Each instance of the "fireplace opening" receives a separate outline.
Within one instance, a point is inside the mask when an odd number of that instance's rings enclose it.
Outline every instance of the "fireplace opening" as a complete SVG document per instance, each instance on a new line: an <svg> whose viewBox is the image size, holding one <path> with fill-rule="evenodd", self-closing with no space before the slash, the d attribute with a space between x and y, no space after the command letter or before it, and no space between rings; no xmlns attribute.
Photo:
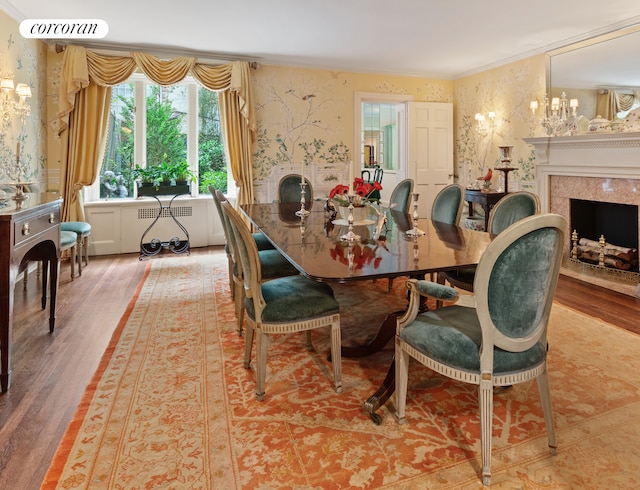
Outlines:
<svg viewBox="0 0 640 490"><path fill-rule="evenodd" d="M605 255L604 266L623 270L638 271L638 235L638 206L634 205L575 199L570 199L570 213L571 231L576 231L578 239L578 259L586 262L598 264L602 245L598 242L603 235L606 243L603 251Z"/></svg>

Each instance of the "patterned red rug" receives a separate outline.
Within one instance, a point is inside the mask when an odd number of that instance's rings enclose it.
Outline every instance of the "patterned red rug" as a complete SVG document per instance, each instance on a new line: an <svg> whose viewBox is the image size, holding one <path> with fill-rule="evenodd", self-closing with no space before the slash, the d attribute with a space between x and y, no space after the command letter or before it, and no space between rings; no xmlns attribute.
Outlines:
<svg viewBox="0 0 640 490"><path fill-rule="evenodd" d="M416 365L411 372L406 426L398 426L393 418L393 398L380 410L382 425L374 425L361 406L382 382L393 353L393 343L371 357L343 360L343 394L332 390L328 332L313 332L315 351L306 351L302 335L271 336L265 401L256 401L254 371L243 369L243 339L237 336L226 271L226 258L220 253L150 261L148 274L126 313L45 478L43 488L209 489L430 488L479 488L479 426L476 388L444 378ZM640 337L556 305L552 314L549 367L559 446L557 457L550 456L535 381L497 393L494 400L493 486L497 488L636 488L639 477L640 423ZM356 345L371 337L387 313L404 307L403 280L395 280L393 293L387 293L387 280L335 286L341 309L343 343Z"/></svg>

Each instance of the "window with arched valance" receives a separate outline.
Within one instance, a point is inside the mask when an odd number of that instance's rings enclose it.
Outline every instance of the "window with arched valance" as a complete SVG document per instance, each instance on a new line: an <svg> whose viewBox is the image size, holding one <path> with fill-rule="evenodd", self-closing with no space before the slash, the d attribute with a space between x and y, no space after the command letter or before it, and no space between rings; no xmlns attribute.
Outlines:
<svg viewBox="0 0 640 490"><path fill-rule="evenodd" d="M256 123L250 75L249 62L239 61L218 65L197 63L194 57L179 57L164 61L152 55L134 52L129 56L114 56L98 54L79 46L69 46L65 49L60 87L59 112L59 135L63 138L62 191L64 199L62 217L63 221L84 220L81 189L96 180L105 147L111 95L111 87L127 80L136 68L141 70L148 78L160 85L169 85L179 82L189 74L205 87L218 92L222 132L225 143L225 149L234 180L238 189L237 204L251 203L253 198L252 159L251 145L255 141Z"/></svg>

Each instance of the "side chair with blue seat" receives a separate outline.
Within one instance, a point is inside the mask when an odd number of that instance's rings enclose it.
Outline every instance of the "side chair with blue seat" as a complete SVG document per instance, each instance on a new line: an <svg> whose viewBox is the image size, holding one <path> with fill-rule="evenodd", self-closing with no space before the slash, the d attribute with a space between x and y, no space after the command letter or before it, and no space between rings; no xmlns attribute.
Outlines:
<svg viewBox="0 0 640 490"><path fill-rule="evenodd" d="M246 291L243 278L244 272L243 265L239 258L237 238L230 221L230 215L235 216L237 220L241 222L255 245L261 269L261 280L266 281L287 276L299 275L299 271L275 248L259 249L255 234L250 231L248 225L231 204L227 207L223 206L229 200L222 200L221 208L227 233L227 239L232 260L233 296L234 301L238 335L241 336L243 331L243 323L245 315L245 297Z"/></svg>
<svg viewBox="0 0 640 490"><path fill-rule="evenodd" d="M476 308L452 305L419 314L420 297L425 296L447 301L456 301L460 293L454 288L424 280L410 279L407 284L410 294L408 311L397 322L395 355L396 363L396 415L398 423L405 423L410 360L412 358L443 376L478 386L482 482L490 485L492 439L493 393L495 386L510 386L536 379L542 406L550 451L554 455L557 449L547 371L547 328L558 279L567 224L565 217L553 214L538 214L518 221L499 234L489 245L479 261L474 281ZM416 413L413 419L423 425L422 413ZM448 412L442 417L452 417ZM434 414L439 410L433 405Z"/></svg>
<svg viewBox="0 0 640 490"><path fill-rule="evenodd" d="M492 209L489 216L488 225L488 230L492 239L509 226L519 220L540 213L540 201L537 195L533 193L525 191L520 191L507 194ZM473 285L476 267L470 267L468 268L438 273L438 282L444 284L447 282L452 286L471 292L473 292Z"/></svg>
<svg viewBox="0 0 640 490"><path fill-rule="evenodd" d="M91 226L88 222L74 221L67 222L61 222L60 227L61 231L68 231L76 234L77 242L78 273L81 277L82 274L83 260L85 265L88 265L89 258L88 249L88 238L91 233Z"/></svg>
<svg viewBox="0 0 640 490"><path fill-rule="evenodd" d="M235 295L235 291L233 279L234 275L234 264L233 251L231 250L229 237L230 231L228 228L227 221L223 214L221 203L227 199L222 192L210 185L208 188L212 195L215 206L217 210L220 221L222 225L225 238L225 251L228 261L228 269L229 283L231 298L234 299ZM268 239L260 232L254 232L252 234L259 250L263 250L274 249L274 247Z"/></svg>
<svg viewBox="0 0 640 490"><path fill-rule="evenodd" d="M459 225L460 220L464 203L464 188L459 184L449 184L440 190L436 196L432 205L431 220L454 225Z"/></svg>
<svg viewBox="0 0 640 490"><path fill-rule="evenodd" d="M244 368L250 368L254 336L256 345L256 395L258 400L264 400L265 394L268 343L270 334L306 332L306 348L311 349L311 329L329 327L331 340L331 357L333 368L333 384L336 392L342 392L341 369L341 339L339 305L334 296L332 288L327 284L311 280L301 275L290 276L264 281L264 272L255 243L241 218L227 201L222 204L236 238L236 245L243 272L247 329L245 336L245 345Z"/></svg>
<svg viewBox="0 0 640 490"><path fill-rule="evenodd" d="M410 205L413 191L414 183L413 179L404 179L396 185L392 192L389 202L389 210L401 213L408 213L410 209Z"/></svg>

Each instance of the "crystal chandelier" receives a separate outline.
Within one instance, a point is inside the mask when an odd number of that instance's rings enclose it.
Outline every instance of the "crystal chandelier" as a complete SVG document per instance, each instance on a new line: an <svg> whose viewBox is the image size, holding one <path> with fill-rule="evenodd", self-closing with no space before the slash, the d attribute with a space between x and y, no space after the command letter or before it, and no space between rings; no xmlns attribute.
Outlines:
<svg viewBox="0 0 640 490"><path fill-rule="evenodd" d="M547 94L544 99L543 113L541 119L541 125L545 128L547 136L558 136L568 133L574 125L571 123L577 119L578 99L567 99L566 93L562 92L561 97L553 97L550 104ZM532 100L530 106L534 119L538 108L538 100Z"/></svg>

